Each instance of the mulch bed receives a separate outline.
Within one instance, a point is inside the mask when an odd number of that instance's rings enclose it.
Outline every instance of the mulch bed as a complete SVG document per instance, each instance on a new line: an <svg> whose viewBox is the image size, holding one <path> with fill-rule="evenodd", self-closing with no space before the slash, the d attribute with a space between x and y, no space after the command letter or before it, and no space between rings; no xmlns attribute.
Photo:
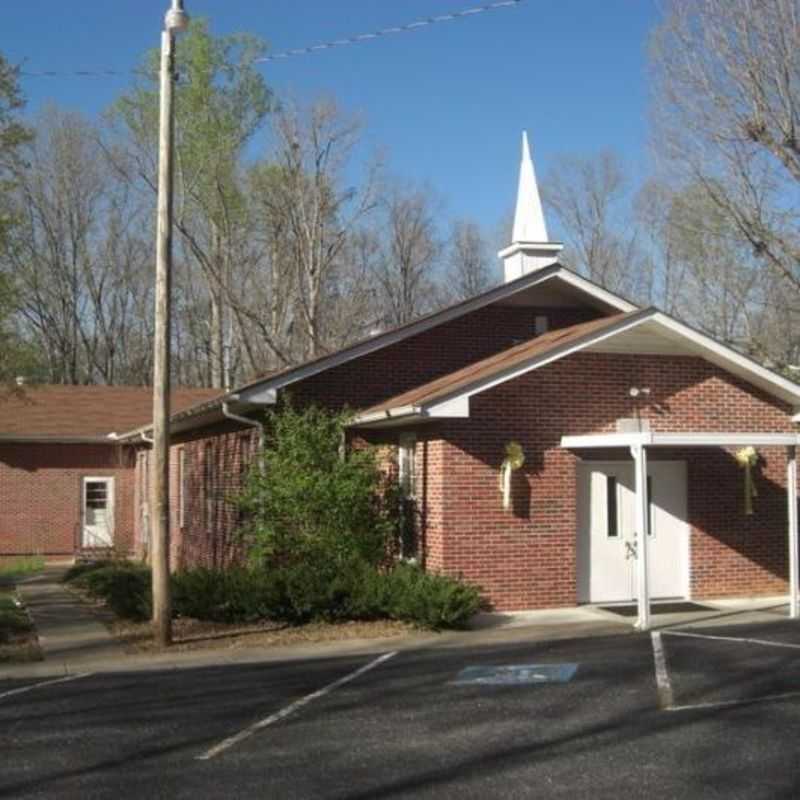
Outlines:
<svg viewBox="0 0 800 800"><path fill-rule="evenodd" d="M415 629L406 623L391 621L328 623L311 623L300 626L292 626L268 621L243 625L229 625L185 618L180 618L173 621L173 644L170 651L208 650L295 645L317 642L396 637L406 635ZM149 622L137 623L117 619L110 626L111 631L124 642L126 651L133 653L154 652L159 649L152 637L152 630Z"/></svg>

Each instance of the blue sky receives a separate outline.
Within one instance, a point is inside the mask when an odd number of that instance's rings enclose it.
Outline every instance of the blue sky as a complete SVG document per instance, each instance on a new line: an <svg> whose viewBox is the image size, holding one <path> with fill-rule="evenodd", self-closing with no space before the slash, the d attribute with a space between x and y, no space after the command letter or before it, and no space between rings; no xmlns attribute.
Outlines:
<svg viewBox="0 0 800 800"><path fill-rule="evenodd" d="M648 33L658 18L655 0L525 0L517 6L358 45L263 65L265 77L277 93L308 100L318 96L335 96L345 109L362 114L365 120L365 150L382 147L393 175L430 184L443 197L446 216L469 216L492 228L511 210L515 194L521 129L529 129L539 179L559 152L588 154L610 146L623 156L635 177L647 169L647 110L646 55ZM0 50L13 62L25 61L29 70L126 69L135 65L145 50L158 44L161 22L168 0L28 0L4 7ZM189 13L209 19L213 33L248 31L264 37L275 52L478 5L488 0L194 0L185 0ZM125 78L27 78L23 84L32 112L50 99L92 115L101 112L126 86Z"/></svg>

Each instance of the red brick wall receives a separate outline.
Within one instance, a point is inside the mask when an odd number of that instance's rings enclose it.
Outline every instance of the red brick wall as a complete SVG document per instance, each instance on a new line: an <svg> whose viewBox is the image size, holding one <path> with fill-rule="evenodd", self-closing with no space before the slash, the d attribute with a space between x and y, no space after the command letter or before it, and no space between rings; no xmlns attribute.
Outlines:
<svg viewBox="0 0 800 800"><path fill-rule="evenodd" d="M599 317L601 313L588 309L545 309L491 306L479 310L398 343L326 371L289 387L288 391L298 403L313 402L335 408L344 407L365 408L508 348L535 335L535 316L543 314L548 317L551 329L560 328Z"/></svg>
<svg viewBox="0 0 800 800"><path fill-rule="evenodd" d="M651 387L652 394L639 411L655 430L696 431L791 431L790 409L697 358L578 354L472 397L470 419L442 423L439 436L447 491L443 500L444 570L481 585L498 610L569 605L576 604L576 467L578 456L559 448L561 435L613 431L617 419L635 415L628 389L631 385ZM729 455L717 449L665 454L671 457L685 457L690 463L689 507L693 560L692 592L697 596L785 591L786 561L786 500L783 491L784 452L774 449L759 450L764 458L757 483L760 493L755 516L747 518L741 511L742 476ZM526 465L515 474L513 511L502 510L498 479L506 442L520 441L526 454Z"/></svg>
<svg viewBox="0 0 800 800"><path fill-rule="evenodd" d="M294 403L301 404L313 402L332 408L364 407L457 369L533 336L536 315L547 315L551 328L559 328L598 317L600 313L591 309L553 308L487 307L433 329L293 385L288 389ZM185 525L171 524L172 564L177 565L227 563L237 555L235 527L236 513L228 498L231 481L237 485L239 468L235 448L231 451L230 438L239 428L232 422L177 437L186 451L187 479ZM442 492L441 478L435 478L430 488L432 501L428 528L430 564L438 567L442 564L441 511L436 501ZM203 489L202 466L207 443L212 445L220 468L214 470L219 486L214 492L215 500L206 500ZM142 505L146 496L137 494L137 552L143 552ZM178 497L175 469L177 447L173 447L172 459L173 473L172 497ZM435 460L441 457L439 446L433 443L431 457Z"/></svg>
<svg viewBox="0 0 800 800"><path fill-rule="evenodd" d="M134 477L133 462L130 452L118 447L101 445L20 443L0 445L0 554L72 555L80 539L82 478L92 476L115 477L115 543L118 550L126 553L133 547Z"/></svg>
<svg viewBox="0 0 800 800"><path fill-rule="evenodd" d="M425 567L464 577L481 586L498 609L568 606L576 603L576 454L560 449L561 435L614 431L617 419L635 416L637 409L627 389L646 385L652 392L637 408L655 430L690 431L792 431L791 409L698 358L591 354L582 352L473 397L470 418L419 426L417 447L418 499ZM760 449L763 459L757 474L757 514L746 518L741 509L742 476L729 453L719 449L662 452L661 456L688 460L693 597L785 591L786 547L785 453L778 449ZM515 333L530 335L534 311L519 309L488 309L292 386L295 401L364 406L507 346ZM236 512L229 495L238 488L241 457L238 434L228 427L200 432L183 445L186 454L185 525L173 524L174 564L227 564L241 554L236 535ZM526 452L526 465L515 474L513 511L502 511L498 481L505 443L518 440ZM205 458L214 459L210 497L204 476ZM392 442L396 432L368 438ZM607 452L581 455L608 458Z"/></svg>
<svg viewBox="0 0 800 800"><path fill-rule="evenodd" d="M257 434L253 428L240 431L228 431L212 437L190 441L172 448L172 463L177 464L181 449L183 453L184 472L181 491L176 470L173 491L172 546L172 564L175 569L197 565L210 566L226 566L241 558L243 550L239 534L242 517L235 500L244 483L245 474L251 463L251 457L257 446ZM181 493L183 497L184 509L182 524L179 515Z"/></svg>

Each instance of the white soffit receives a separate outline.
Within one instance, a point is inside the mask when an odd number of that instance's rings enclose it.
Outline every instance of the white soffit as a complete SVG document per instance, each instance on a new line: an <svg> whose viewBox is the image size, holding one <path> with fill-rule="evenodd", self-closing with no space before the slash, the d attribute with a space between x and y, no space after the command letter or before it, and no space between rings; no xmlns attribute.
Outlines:
<svg viewBox="0 0 800 800"><path fill-rule="evenodd" d="M661 312L656 312L651 318L635 328L621 333L614 337L594 344L586 349L591 352L665 355L698 356L776 397L795 406L800 404L800 386L776 373L762 366L753 360L676 320Z"/></svg>
<svg viewBox="0 0 800 800"><path fill-rule="evenodd" d="M744 432L716 433L706 432L643 432L639 433L607 433L565 436L561 437L561 447L568 449L600 449L641 446L652 447L705 447L778 446L795 446L800 444L800 437L794 433Z"/></svg>

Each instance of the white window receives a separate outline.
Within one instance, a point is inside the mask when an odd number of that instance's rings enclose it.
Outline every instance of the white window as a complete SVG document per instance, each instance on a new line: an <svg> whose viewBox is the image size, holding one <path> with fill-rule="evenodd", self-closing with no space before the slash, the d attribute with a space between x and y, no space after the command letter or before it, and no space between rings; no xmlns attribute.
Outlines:
<svg viewBox="0 0 800 800"><path fill-rule="evenodd" d="M534 327L536 336L546 333L549 329L549 320L548 316L544 315L536 315L534 321Z"/></svg>
<svg viewBox="0 0 800 800"><path fill-rule="evenodd" d="M406 497L413 498L416 494L416 467L415 462L416 434L401 434L399 439L398 458L398 479L401 488Z"/></svg>
<svg viewBox="0 0 800 800"><path fill-rule="evenodd" d="M83 548L111 548L114 544L114 477L109 477L83 477L82 504L83 527L82 544Z"/></svg>

